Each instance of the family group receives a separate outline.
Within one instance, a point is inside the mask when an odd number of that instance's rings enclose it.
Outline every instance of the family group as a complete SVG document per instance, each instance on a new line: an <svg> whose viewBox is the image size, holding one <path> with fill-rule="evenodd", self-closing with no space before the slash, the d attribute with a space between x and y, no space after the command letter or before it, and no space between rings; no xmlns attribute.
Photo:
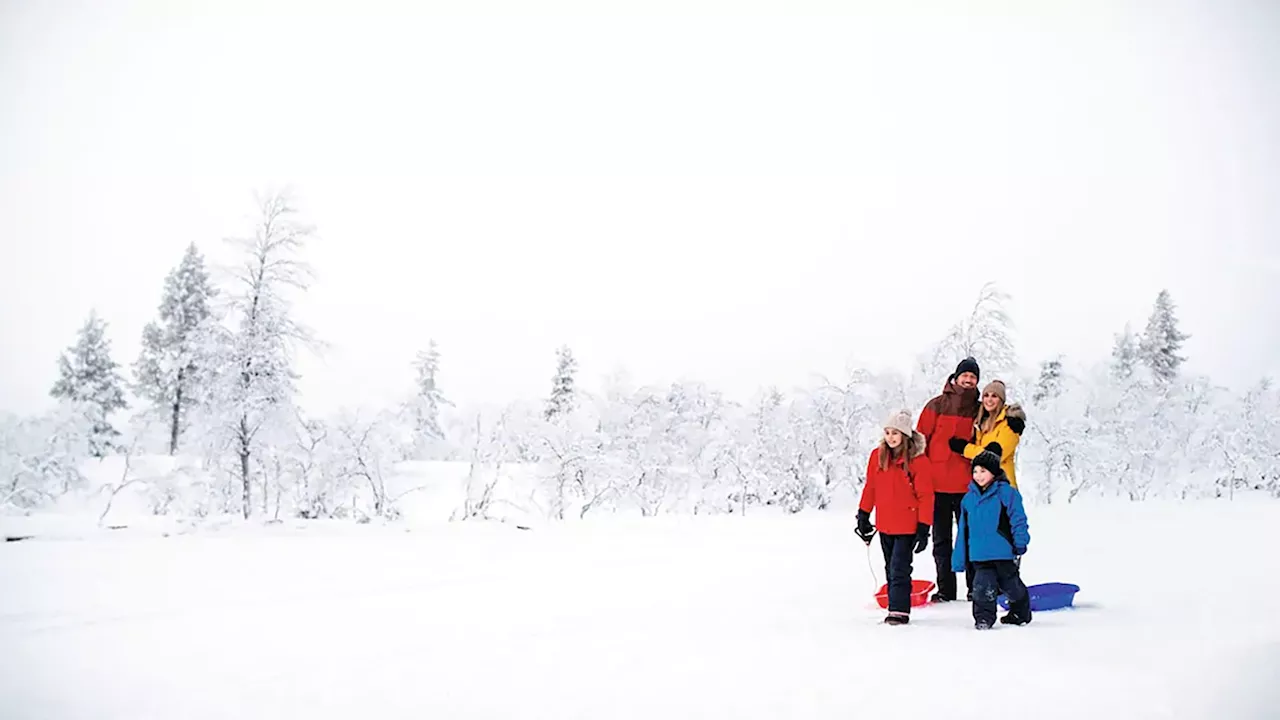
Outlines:
<svg viewBox="0 0 1280 720"><path fill-rule="evenodd" d="M927 402L913 428L908 410L893 412L885 422L883 440L870 454L857 517L857 534L868 546L878 531L884 556L888 589L888 625L904 625L911 619L912 555L924 552L932 536L937 588L933 602L948 602L957 600L957 574L963 571L976 629L990 629L996 622L996 597L1003 592L1010 608L1000 623L1023 626L1032 620L1029 595L1020 575L1020 564L1030 542L1028 522L1016 481L1015 458L1018 444L1026 425L1026 414L1018 404L1008 404L1006 384L996 379L979 391L980 367L971 356L961 361L945 383L942 393Z"/></svg>

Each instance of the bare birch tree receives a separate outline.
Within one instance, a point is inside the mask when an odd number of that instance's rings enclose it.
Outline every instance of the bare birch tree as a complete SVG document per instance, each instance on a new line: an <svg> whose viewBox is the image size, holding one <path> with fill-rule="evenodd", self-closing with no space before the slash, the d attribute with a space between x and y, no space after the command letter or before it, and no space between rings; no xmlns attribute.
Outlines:
<svg viewBox="0 0 1280 720"><path fill-rule="evenodd" d="M258 216L251 236L227 240L244 254L241 265L233 272L234 290L229 300L235 330L229 335L225 361L221 365L222 417L239 462L243 514L247 518L252 514L253 458L265 440L263 431L271 427L282 428L293 416L296 375L293 356L300 347L319 347L311 331L294 319L289 293L307 290L312 278L311 268L299 257L314 229L298 220L298 211L287 193L274 193L258 199Z"/></svg>

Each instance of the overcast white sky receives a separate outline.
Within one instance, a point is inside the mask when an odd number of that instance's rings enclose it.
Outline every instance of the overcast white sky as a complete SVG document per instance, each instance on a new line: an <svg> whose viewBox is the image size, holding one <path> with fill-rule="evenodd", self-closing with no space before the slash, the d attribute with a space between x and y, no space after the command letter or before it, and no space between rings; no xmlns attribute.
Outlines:
<svg viewBox="0 0 1280 720"><path fill-rule="evenodd" d="M105 316L121 364L133 362L142 325L154 314L164 276L193 240L215 261L228 258L220 238L243 231L254 189L290 183L320 233L309 255L319 279L298 309L333 348L325 358L303 363L305 403L318 409L388 401L409 390L411 357L434 336L443 346L445 391L457 401L494 401L546 393L558 343L575 348L588 383L622 365L642 382L697 377L736 393L805 381L810 372L840 372L850 357L876 366L905 363L962 315L983 282L997 278L1013 297L1024 362L1057 352L1101 357L1126 320L1140 327L1159 288L1171 289L1188 332L1193 366L1222 382L1249 381L1280 366L1280 11L1276 3L1172 3L970 4L967 16L945 4L863 3L841 12L811 2L554 4L520 15L498 3L153 2L0 0L0 409L28 412L45 406L57 359L92 306Z"/></svg>

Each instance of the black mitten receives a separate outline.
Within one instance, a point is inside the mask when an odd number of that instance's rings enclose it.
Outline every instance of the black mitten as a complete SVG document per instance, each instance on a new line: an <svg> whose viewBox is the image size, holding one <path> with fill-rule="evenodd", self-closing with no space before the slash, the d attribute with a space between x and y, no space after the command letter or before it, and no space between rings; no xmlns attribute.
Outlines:
<svg viewBox="0 0 1280 720"><path fill-rule="evenodd" d="M1010 429L1017 435L1021 435L1025 429L1026 424L1024 419L1016 417L1007 418L1007 423Z"/></svg>
<svg viewBox="0 0 1280 720"><path fill-rule="evenodd" d="M923 523L918 523L915 539L914 553L918 554L922 552L926 549L930 532L930 526Z"/></svg>
<svg viewBox="0 0 1280 720"><path fill-rule="evenodd" d="M875 529L870 522L870 517L868 511L859 510L857 514L857 526L855 532L864 542L869 545L875 533Z"/></svg>
<svg viewBox="0 0 1280 720"><path fill-rule="evenodd" d="M957 454L962 454L969 443L961 438L952 437L948 442L950 449Z"/></svg>

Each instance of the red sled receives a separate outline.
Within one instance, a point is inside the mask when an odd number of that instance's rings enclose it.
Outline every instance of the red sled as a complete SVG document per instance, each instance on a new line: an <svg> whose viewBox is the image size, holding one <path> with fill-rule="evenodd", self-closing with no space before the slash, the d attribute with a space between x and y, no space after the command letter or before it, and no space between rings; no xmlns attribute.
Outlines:
<svg viewBox="0 0 1280 720"><path fill-rule="evenodd" d="M910 599L910 604L913 608L925 605L929 603L929 596L936 589L936 585L933 581L921 580L913 580L912 585ZM884 584L877 592L875 596L878 603L881 608L888 608L888 585Z"/></svg>

